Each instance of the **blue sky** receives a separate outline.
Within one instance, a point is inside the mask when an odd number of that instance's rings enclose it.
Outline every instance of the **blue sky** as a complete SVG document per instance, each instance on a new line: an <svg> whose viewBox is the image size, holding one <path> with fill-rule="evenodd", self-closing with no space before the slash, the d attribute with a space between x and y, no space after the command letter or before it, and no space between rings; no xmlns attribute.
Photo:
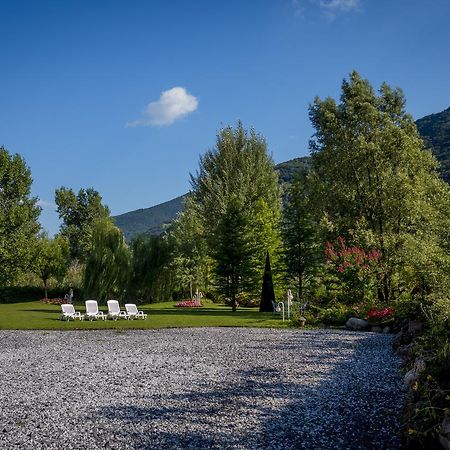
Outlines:
<svg viewBox="0 0 450 450"><path fill-rule="evenodd" d="M239 119L265 136L275 161L279 162L308 154L308 141L312 133L307 109L314 96L338 96L341 80L354 68L378 87L383 80L406 91L408 111L416 118L450 107L450 26L450 2L446 0L326 0L166 1L0 0L0 24L2 32L0 47L0 145L24 156L33 174L33 194L39 196L43 206L42 223L51 234L58 230L57 214L52 210L55 188L65 185L74 189L91 186L98 190L114 215L160 203L185 193L189 188L189 173L196 170L200 154L214 145L216 132L222 125L233 124Z"/></svg>

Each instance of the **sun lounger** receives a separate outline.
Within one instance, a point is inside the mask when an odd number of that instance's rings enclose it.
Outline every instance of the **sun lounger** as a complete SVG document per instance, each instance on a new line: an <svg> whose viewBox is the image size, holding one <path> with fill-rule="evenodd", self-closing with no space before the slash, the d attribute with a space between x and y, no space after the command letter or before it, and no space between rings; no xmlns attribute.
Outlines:
<svg viewBox="0 0 450 450"><path fill-rule="evenodd" d="M79 311L76 312L73 305L71 304L62 304L61 307L62 312L61 315L61 320L66 320L66 321L78 319L83 320L84 318Z"/></svg>
<svg viewBox="0 0 450 450"><path fill-rule="evenodd" d="M107 316L101 311L98 310L98 302L95 300L87 300L85 303L86 307L86 310L85 317L90 320L99 319L105 320Z"/></svg>
<svg viewBox="0 0 450 450"><path fill-rule="evenodd" d="M147 313L146 315L143 311L138 310L136 305L134 304L125 304L126 312L127 314L129 319L139 318L144 319L148 318L147 317Z"/></svg>
<svg viewBox="0 0 450 450"><path fill-rule="evenodd" d="M109 300L107 301L108 309L108 318L110 318L114 320L118 320L120 318L128 319L128 316L126 312L120 310L120 306L118 301L116 300Z"/></svg>

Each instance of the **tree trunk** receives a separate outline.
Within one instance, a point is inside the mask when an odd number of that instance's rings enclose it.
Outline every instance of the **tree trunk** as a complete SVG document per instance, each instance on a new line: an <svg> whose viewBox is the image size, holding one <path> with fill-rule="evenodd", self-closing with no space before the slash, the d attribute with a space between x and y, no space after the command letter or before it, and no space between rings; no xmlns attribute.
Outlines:
<svg viewBox="0 0 450 450"><path fill-rule="evenodd" d="M48 296L47 287L47 279L45 279L47 278L43 279L44 289L44 293L45 293L44 297L46 300Z"/></svg>
<svg viewBox="0 0 450 450"><path fill-rule="evenodd" d="M298 299L301 300L303 299L303 276L302 272L299 272L298 277Z"/></svg>

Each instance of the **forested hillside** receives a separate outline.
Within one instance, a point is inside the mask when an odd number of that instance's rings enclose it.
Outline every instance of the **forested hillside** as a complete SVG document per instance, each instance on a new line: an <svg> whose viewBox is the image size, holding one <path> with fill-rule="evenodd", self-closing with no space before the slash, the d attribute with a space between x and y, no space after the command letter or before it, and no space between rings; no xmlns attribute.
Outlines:
<svg viewBox="0 0 450 450"><path fill-rule="evenodd" d="M450 182L450 106L449 108L439 113L428 115L416 121L418 129L426 144L433 152L441 164L441 175L445 181Z"/></svg>

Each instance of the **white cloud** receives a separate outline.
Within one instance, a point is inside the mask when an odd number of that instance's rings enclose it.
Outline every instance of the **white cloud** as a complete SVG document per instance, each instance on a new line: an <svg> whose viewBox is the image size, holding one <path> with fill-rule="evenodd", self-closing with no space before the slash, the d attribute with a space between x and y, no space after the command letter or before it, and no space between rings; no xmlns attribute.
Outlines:
<svg viewBox="0 0 450 450"><path fill-rule="evenodd" d="M53 203L48 201L39 199L37 202L37 205L44 209L47 209L56 210L56 204Z"/></svg>
<svg viewBox="0 0 450 450"><path fill-rule="evenodd" d="M295 16L300 17L304 17L307 10L307 6L308 4L313 7L319 8L327 19L334 20L338 14L345 13L349 13L360 9L361 3L362 0L291 0L291 3Z"/></svg>
<svg viewBox="0 0 450 450"><path fill-rule="evenodd" d="M161 93L159 100L149 103L140 119L127 123L127 126L137 127L138 126L170 125L179 119L195 111L198 106L198 99L192 95L188 93L184 87L174 87Z"/></svg>
<svg viewBox="0 0 450 450"><path fill-rule="evenodd" d="M360 5L360 0L319 0L319 5L328 17L334 18L338 13L343 12L350 12L358 9Z"/></svg>

